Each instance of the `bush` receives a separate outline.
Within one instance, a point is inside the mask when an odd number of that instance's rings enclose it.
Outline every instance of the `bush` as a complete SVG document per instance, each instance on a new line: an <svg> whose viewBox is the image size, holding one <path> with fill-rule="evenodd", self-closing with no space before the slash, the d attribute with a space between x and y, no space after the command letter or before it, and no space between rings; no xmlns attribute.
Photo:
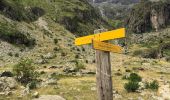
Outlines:
<svg viewBox="0 0 170 100"><path fill-rule="evenodd" d="M133 82L140 82L142 79L140 75L139 77L139 75L135 73L131 73L129 78L127 79Z"/></svg>
<svg viewBox="0 0 170 100"><path fill-rule="evenodd" d="M15 57L19 57L19 53L17 53L16 52Z"/></svg>
<svg viewBox="0 0 170 100"><path fill-rule="evenodd" d="M36 21L37 19L45 14L45 12L42 8L36 7L32 7L31 10L27 9L25 9L25 7L16 1L14 0L0 0L0 10L1 14L2 14L11 19L17 21L24 21L29 22Z"/></svg>
<svg viewBox="0 0 170 100"><path fill-rule="evenodd" d="M36 89L37 87L37 81L31 81L28 85L29 89Z"/></svg>
<svg viewBox="0 0 170 100"><path fill-rule="evenodd" d="M35 71L35 67L32 65L32 61L29 59L25 59L27 60L22 60L17 64L13 67L13 71L16 76L17 81L18 81L25 85L37 79L38 75L39 74Z"/></svg>
<svg viewBox="0 0 170 100"><path fill-rule="evenodd" d="M129 92L136 92L136 91L139 87L139 83L137 82L130 81L124 85L124 88Z"/></svg>
<svg viewBox="0 0 170 100"><path fill-rule="evenodd" d="M12 54L14 53L10 52L7 54L12 57L14 55Z"/></svg>
<svg viewBox="0 0 170 100"><path fill-rule="evenodd" d="M58 39L55 38L54 41L55 45L56 44L58 43Z"/></svg>
<svg viewBox="0 0 170 100"><path fill-rule="evenodd" d="M159 84L155 79L153 82L149 83L148 82L145 84L145 88L148 89L154 90L158 90L159 86Z"/></svg>
<svg viewBox="0 0 170 100"><path fill-rule="evenodd" d="M77 72L78 71L82 69L85 69L85 64L84 66L83 62L77 60L75 61L76 67Z"/></svg>

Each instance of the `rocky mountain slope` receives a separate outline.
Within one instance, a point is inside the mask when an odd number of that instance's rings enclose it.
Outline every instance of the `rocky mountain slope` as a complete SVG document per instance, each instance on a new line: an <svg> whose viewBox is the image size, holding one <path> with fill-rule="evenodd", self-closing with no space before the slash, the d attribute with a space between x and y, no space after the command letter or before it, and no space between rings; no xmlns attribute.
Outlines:
<svg viewBox="0 0 170 100"><path fill-rule="evenodd" d="M92 34L94 29L102 27L110 27L107 21L103 20L98 11L93 8L87 1L83 0L56 0L58 1L38 0L34 1L30 0L16 0L18 1L10 0L1 0L0 3L0 50L0 58L1 66L5 65L9 63L15 63L22 58L26 58L26 57L34 59L35 63L40 63L47 64L54 61L59 64L61 63L66 64L63 62L69 62L75 59L75 57L82 58L86 54L80 55L82 51L86 51L85 47L80 48L74 46L74 38L78 36L87 35L91 33ZM87 51L88 53L88 48Z"/></svg>
<svg viewBox="0 0 170 100"><path fill-rule="evenodd" d="M85 0L0 0L0 99L5 100L46 100L50 99L69 100L97 100L96 79L95 75L96 73L96 68L94 51L90 45L78 47L74 45L74 38L85 35L92 34L94 29L103 28L117 28L126 25L128 30L126 40L121 40L117 42L125 45L126 54L119 54L111 53L111 67L113 82L113 99L118 100L159 100L170 99L170 42L169 13L169 2L152 2L145 0L137 5L138 0L93 0L92 5L91 5ZM135 72L140 81L137 86L129 85L130 89L137 89L130 92L125 87L130 79L131 74L134 74ZM126 23L124 23L125 18L127 18Z"/></svg>
<svg viewBox="0 0 170 100"><path fill-rule="evenodd" d="M133 7L131 13L130 12L129 16L126 21L127 29L131 31L131 32L138 33L142 33L147 32L153 30L157 31L161 29L162 28L166 28L170 23L170 2L168 1L163 1L153 2L149 1L145 0L147 1L143 1Z"/></svg>

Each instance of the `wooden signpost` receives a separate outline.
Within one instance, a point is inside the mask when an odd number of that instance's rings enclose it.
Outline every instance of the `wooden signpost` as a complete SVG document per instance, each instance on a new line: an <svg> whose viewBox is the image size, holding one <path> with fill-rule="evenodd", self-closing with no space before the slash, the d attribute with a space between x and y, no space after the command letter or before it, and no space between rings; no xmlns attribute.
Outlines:
<svg viewBox="0 0 170 100"><path fill-rule="evenodd" d="M112 30L114 31L102 32L106 30L101 30L101 29L94 32L95 33L94 35L85 36L85 37L76 38L75 43L75 45L82 45L92 43L93 45L93 47L96 51L96 66L97 64L96 73L96 82L97 86L98 100L113 100L112 85L111 67L110 56L110 52L119 53L123 52L122 51L122 48L119 46L107 43L101 41L106 41L108 40L121 38L125 37L125 28L120 28L122 29ZM96 33L98 33L97 35Z"/></svg>

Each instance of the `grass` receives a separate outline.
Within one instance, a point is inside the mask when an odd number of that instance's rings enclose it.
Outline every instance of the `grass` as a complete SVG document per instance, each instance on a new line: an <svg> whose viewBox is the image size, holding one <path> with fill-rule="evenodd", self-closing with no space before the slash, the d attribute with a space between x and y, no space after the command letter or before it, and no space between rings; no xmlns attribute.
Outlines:
<svg viewBox="0 0 170 100"><path fill-rule="evenodd" d="M30 37L24 33L20 32L16 27L17 26L8 23L2 22L0 22L0 39L1 39L8 42L12 44L18 45L33 46L35 45L35 39Z"/></svg>
<svg viewBox="0 0 170 100"><path fill-rule="evenodd" d="M64 97L65 99L70 100L80 99L81 100L97 100L95 91L92 91L91 88L94 87L95 87L95 78L93 77L84 77L74 78L68 77L70 78L64 78L58 81L58 85L57 87L59 88L50 87L52 86L48 87L42 88L38 90L40 93L41 94L50 94L55 95L53 94L58 94Z"/></svg>
<svg viewBox="0 0 170 100"><path fill-rule="evenodd" d="M67 100L73 100L77 99L84 100L97 100L97 92L92 90L91 89L91 88L96 87L96 79L95 75L91 75L93 76L74 77L62 76L57 82L56 80L56 85L52 85L45 87L39 88L32 91L37 91L41 94L39 95L59 95L63 97ZM113 74L112 75L113 89L117 91L119 91L117 92L123 96L124 97L120 100L127 100L124 98L131 98L138 99L139 96L146 100L150 98L152 93L156 95L156 91L144 90L146 93L146 95L145 96L141 96L140 93L128 93L124 88L124 84L127 83L127 80L122 80L122 76L117 76ZM121 69L122 73L124 73L124 67L120 67L119 64L121 61L119 60L123 59L127 62L137 61L139 62L145 62L142 60L138 61L140 59L135 57L133 57L129 59L124 59L124 57L127 58L127 56L125 56L114 54L114 55L112 58L112 73L115 73L117 69ZM153 70L154 67L152 65L151 69L147 69L144 71L138 71L138 74L143 78L148 80L153 78L157 78L161 76L160 75L158 72L157 74L157 70ZM58 72L56 71L58 70L51 69L51 71L47 71L46 73ZM160 74L169 80L169 75L165 74ZM23 98L24 100L28 100L31 99L31 96L28 96ZM10 96L10 98L17 98L18 95L14 96ZM128 69L132 69L134 66L132 65L128 67ZM137 68L142 66L140 65L135 65ZM88 68L95 67L89 65ZM42 77L46 77L44 74ZM2 99L6 97L1 97ZM44 70L45 72L45 69L41 69ZM115 99L118 100L120 99ZM169 64L168 62L167 64ZM155 64L154 66L156 66ZM18 91L19 93L19 90Z"/></svg>

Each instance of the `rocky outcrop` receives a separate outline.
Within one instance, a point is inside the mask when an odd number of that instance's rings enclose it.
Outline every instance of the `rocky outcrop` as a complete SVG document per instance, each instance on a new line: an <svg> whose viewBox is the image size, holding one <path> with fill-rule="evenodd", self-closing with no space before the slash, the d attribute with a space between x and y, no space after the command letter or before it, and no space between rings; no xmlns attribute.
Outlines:
<svg viewBox="0 0 170 100"><path fill-rule="evenodd" d="M142 33L147 32L152 30L156 30L157 31L162 28L164 28L169 24L170 20L170 3L169 1L163 2L164 1L155 2L151 2L146 0L142 2L141 2L133 7L133 8L130 14L129 13L129 17L126 20L126 24L127 28L130 32L137 33Z"/></svg>
<svg viewBox="0 0 170 100"><path fill-rule="evenodd" d="M14 78L10 77L0 77L0 92L7 92L11 90L11 89L15 89L17 87L17 83Z"/></svg>

